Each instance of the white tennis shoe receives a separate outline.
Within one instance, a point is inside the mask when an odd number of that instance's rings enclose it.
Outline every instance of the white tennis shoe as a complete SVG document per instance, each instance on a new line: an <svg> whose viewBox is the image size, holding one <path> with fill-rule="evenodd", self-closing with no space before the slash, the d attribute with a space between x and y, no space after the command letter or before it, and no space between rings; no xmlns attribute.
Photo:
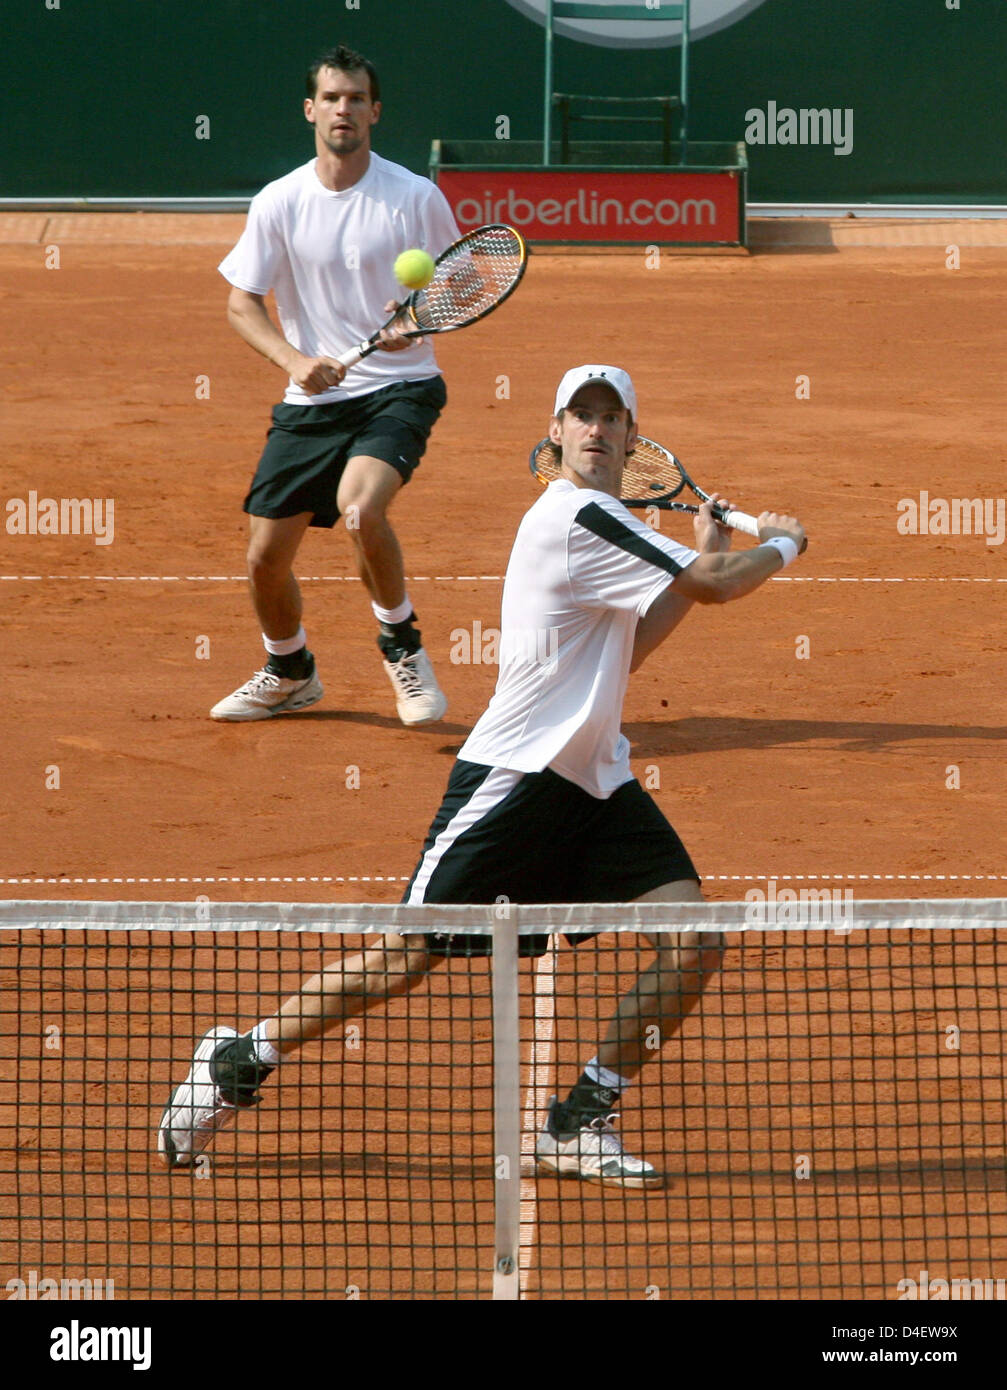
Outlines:
<svg viewBox="0 0 1007 1390"><path fill-rule="evenodd" d="M210 716L216 720L240 722L266 719L278 714L295 711L313 704L322 698L324 689L316 671L304 680L293 680L280 676L264 667L255 673L250 680L211 709Z"/></svg>
<svg viewBox="0 0 1007 1390"><path fill-rule="evenodd" d="M211 1076L210 1060L221 1041L239 1036L236 1030L227 1026L217 1026L206 1033L198 1045L187 1077L174 1091L162 1115L158 1136L158 1150L163 1162L170 1168L189 1165L206 1149L218 1131L232 1123L239 1107L226 1103Z"/></svg>
<svg viewBox="0 0 1007 1390"><path fill-rule="evenodd" d="M550 1099L548 1120L536 1143L535 1156L539 1166L559 1174L626 1188L646 1188L664 1186L664 1179L649 1162L627 1154L613 1126L618 1114L595 1118L572 1134L565 1134L554 1129L554 1116L557 1106L557 1096Z"/></svg>
<svg viewBox="0 0 1007 1390"><path fill-rule="evenodd" d="M397 712L403 724L410 726L436 721L444 717L448 706L446 697L440 688L425 649L420 648L414 653L404 656L392 663L385 659L383 663L396 695Z"/></svg>

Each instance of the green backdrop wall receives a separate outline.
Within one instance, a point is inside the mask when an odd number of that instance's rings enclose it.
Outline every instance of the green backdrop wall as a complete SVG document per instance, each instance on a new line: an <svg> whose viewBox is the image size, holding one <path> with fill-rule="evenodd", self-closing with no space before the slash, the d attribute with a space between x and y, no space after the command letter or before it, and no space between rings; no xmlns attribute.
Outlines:
<svg viewBox="0 0 1007 1390"><path fill-rule="evenodd" d="M493 138L497 116L508 114L512 139L540 136L543 29L508 0L64 0L4 0L4 40L0 54L0 195L7 198L249 195L311 154L311 142L301 114L304 69L317 50L341 39L370 55L381 73L386 104L376 148L420 172L425 170L431 138ZM734 22L692 44L692 137L698 140L742 139L748 110L777 107L853 109L853 148L845 157L824 146L750 146L750 198L759 201L934 201L1007 203L1005 164L1007 5L1003 0L935 0L766 0ZM676 90L677 49L602 47L557 39L557 86L619 95ZM210 139L195 138L199 116L209 117Z"/></svg>

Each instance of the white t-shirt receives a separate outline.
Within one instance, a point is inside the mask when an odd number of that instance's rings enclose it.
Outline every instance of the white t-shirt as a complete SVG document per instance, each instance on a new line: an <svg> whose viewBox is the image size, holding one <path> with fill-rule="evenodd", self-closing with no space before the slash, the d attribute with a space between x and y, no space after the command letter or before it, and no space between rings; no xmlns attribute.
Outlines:
<svg viewBox="0 0 1007 1390"><path fill-rule="evenodd" d="M245 232L218 269L233 286L261 296L274 289L282 332L288 341L306 356L336 356L371 335L387 319L384 304L405 297L392 269L397 255L405 249L423 248L435 258L460 235L446 199L433 183L371 152L367 173L350 188L339 193L326 189L317 177L314 159L266 186L251 202ZM284 399L287 404L321 404L364 395L392 382L433 377L439 370L429 338L420 346L393 353L377 351L349 370L342 384L314 397L290 381Z"/></svg>
<svg viewBox="0 0 1007 1390"><path fill-rule="evenodd" d="M647 527L612 496L559 479L552 482L521 522L508 565L502 602L499 679L492 700L458 754L463 760L526 772L538 772L547 767L602 800L631 778L628 740L621 733L620 722L638 619L698 553Z"/></svg>

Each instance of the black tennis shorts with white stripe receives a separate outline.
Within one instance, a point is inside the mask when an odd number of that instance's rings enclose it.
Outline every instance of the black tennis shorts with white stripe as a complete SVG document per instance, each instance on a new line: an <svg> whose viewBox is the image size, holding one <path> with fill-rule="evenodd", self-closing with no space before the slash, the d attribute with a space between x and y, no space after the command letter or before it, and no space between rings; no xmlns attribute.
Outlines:
<svg viewBox="0 0 1007 1390"><path fill-rule="evenodd" d="M680 839L659 808L635 779L623 784L606 800L598 799L549 769L536 773L524 773L458 760L453 768L442 803L428 833L421 858L403 897L403 902L438 903L493 903L500 899L515 903L613 903L630 901L671 881L700 878ZM488 955L492 938L425 934L429 950L445 955ZM522 956L541 956L548 947L548 935L521 937ZM576 944L596 933L567 935Z"/></svg>

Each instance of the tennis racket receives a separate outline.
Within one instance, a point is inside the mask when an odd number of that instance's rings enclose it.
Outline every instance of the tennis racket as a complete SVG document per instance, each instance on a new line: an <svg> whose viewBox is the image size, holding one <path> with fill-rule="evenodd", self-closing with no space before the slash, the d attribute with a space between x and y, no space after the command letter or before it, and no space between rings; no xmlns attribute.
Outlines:
<svg viewBox="0 0 1007 1390"><path fill-rule="evenodd" d="M527 246L521 234L506 224L492 224L469 232L450 246L437 258L433 277L427 286L411 293L388 320L366 340L343 353L336 360L348 368L380 347L380 333L394 325L405 337L415 337L456 330L482 319L512 294L523 276L527 261Z"/></svg>
<svg viewBox="0 0 1007 1390"><path fill-rule="evenodd" d="M656 507L663 510L673 510L696 515L700 509L697 505L675 500L687 486L702 502L710 500L708 494L693 481L678 458L661 445L641 436L627 460L623 474L621 502L629 508ZM547 438L540 441L531 452L529 463L533 475L543 487L560 476L560 450ZM739 510L714 503L713 514L720 523L755 537L759 536L759 526L756 518Z"/></svg>

